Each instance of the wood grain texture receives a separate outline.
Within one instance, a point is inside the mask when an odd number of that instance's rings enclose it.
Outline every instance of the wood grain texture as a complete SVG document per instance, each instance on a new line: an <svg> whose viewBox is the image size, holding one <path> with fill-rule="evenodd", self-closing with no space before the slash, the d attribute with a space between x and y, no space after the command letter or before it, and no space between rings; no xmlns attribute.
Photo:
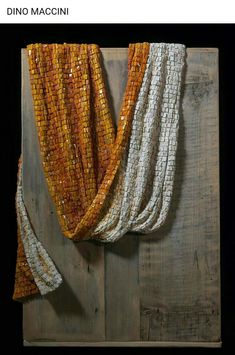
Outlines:
<svg viewBox="0 0 235 355"><path fill-rule="evenodd" d="M22 146L24 163L23 184L25 201L38 238L41 240L63 275L63 285L56 291L46 296L33 299L24 305L24 337L26 345L66 345L117 346L177 346L220 346L220 332L219 192L218 113L218 51L214 49L204 49L196 48L187 50L187 68L182 102L183 110L181 116L175 187L170 213L164 226L154 234L142 237L130 234L113 244L105 245L89 242L73 243L62 236L46 186L41 166L31 98L26 53L22 50ZM127 49L102 49L106 78L110 93L110 101L113 107L113 116L117 120L127 78Z"/></svg>
<svg viewBox="0 0 235 355"><path fill-rule="evenodd" d="M187 52L187 67L183 99L183 111L181 115L174 194L170 213L164 226L157 232L152 235L140 237L139 249L139 268L141 311L141 339L147 341L220 341L220 328L219 247L219 176L218 137L218 53L216 49L206 50L195 49Z"/></svg>

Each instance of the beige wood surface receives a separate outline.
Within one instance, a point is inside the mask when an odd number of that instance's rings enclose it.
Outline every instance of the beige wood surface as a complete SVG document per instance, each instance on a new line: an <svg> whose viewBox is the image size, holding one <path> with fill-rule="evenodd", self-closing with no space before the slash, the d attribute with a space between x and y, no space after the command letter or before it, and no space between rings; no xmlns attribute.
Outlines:
<svg viewBox="0 0 235 355"><path fill-rule="evenodd" d="M92 242L73 243L62 236L46 186L41 165L30 91L28 68L25 50L22 50L22 146L24 163L23 182L25 201L38 238L42 241L63 276L63 285L56 291L44 297L37 297L25 304L23 322L25 345L96 345L134 346L220 346L220 271L219 248L219 161L218 82L218 49L187 49L187 65L183 90L182 105L175 185L174 193L170 213L164 226L157 233L147 236L128 235L116 243L104 245ZM113 114L117 122L127 75L127 49L120 48L102 49L107 84L113 109Z"/></svg>
<svg viewBox="0 0 235 355"><path fill-rule="evenodd" d="M140 334L140 307L138 271L138 239L130 235L126 235L123 239L116 243L106 244L105 251L105 284L106 306L106 315L105 319L106 325L106 341L130 341L139 340ZM123 48L118 50L112 49L103 49L103 58L105 66L106 78L106 85L109 89L110 97L110 101L113 107L113 115L117 124L122 99L126 84L127 79L128 57L128 50Z"/></svg>

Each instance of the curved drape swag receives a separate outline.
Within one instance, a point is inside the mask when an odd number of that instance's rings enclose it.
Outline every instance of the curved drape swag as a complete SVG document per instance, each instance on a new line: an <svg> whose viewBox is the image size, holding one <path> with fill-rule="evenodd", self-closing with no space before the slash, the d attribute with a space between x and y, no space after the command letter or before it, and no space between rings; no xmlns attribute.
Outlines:
<svg viewBox="0 0 235 355"><path fill-rule="evenodd" d="M165 221L170 204L173 186L178 129L181 79L185 56L185 46L180 44L150 43L137 43L129 45L128 56L128 78L122 104L116 134L107 95L102 69L100 48L93 44L32 44L27 47L35 118L37 128L43 168L51 197L55 205L58 218L64 236L75 241L93 238L105 242L115 241L129 231L144 233L150 233L158 229ZM19 299L39 292L44 294L57 288L63 280L33 230L23 200L20 161L16 201L18 228L18 249L14 298Z"/></svg>

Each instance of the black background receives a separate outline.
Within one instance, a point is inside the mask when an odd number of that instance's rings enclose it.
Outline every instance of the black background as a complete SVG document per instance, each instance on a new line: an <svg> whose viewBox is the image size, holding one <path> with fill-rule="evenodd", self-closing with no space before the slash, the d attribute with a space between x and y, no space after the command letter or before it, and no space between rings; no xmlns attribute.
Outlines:
<svg viewBox="0 0 235 355"><path fill-rule="evenodd" d="M235 201L234 190L234 146L235 136L234 132L235 110L235 25L192 24L188 25L168 24L161 25L153 24L89 24L79 25L75 24L41 25L12 25L0 25L0 38L1 42L0 57L1 63L0 68L1 112L0 116L1 154L1 175L3 179L1 185L1 204L0 285L0 293L1 321L3 328L1 335L1 342L9 348L15 348L19 351L40 353L49 349L32 348L22 349L22 305L11 299L13 293L16 252L16 227L15 202L17 164L20 153L21 125L21 78L21 54L20 49L31 43L39 42L50 43L95 43L102 47L127 47L129 43L142 42L165 42L182 43L189 47L219 47L220 128L220 187L221 209L221 235L222 327L222 333L223 349L190 349L194 352L211 352L226 351L235 336L235 317L234 258L235 238L234 234L235 210L233 201ZM151 352L169 352L173 349L147 349ZM130 352L140 351L140 349L119 349L119 351ZM177 353L185 352L189 353L187 349L175 349ZM53 348L49 351L64 352L63 348L57 349ZM111 349L106 348L101 350L107 352ZM66 349L66 353L76 349Z"/></svg>

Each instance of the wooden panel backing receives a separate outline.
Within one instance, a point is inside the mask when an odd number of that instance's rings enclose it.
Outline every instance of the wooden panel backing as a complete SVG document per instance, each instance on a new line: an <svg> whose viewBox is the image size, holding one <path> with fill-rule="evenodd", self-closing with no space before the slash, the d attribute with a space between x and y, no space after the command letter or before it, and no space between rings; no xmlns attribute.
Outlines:
<svg viewBox="0 0 235 355"><path fill-rule="evenodd" d="M26 51L22 49L22 147L24 164L23 177L24 199L37 235L41 240L63 276L63 285L56 291L44 297L37 297L24 304L23 328L25 345L35 345L102 346L198 346L220 346L220 271L219 248L219 167L218 76L218 49L187 49L187 65L183 88L178 151L174 193L169 215L165 224L158 232L147 236L129 234L116 243L102 245L92 242L73 243L62 236L44 178L41 163L31 97ZM117 122L127 77L127 49L121 48L102 49L106 81L109 90L113 116Z"/></svg>

